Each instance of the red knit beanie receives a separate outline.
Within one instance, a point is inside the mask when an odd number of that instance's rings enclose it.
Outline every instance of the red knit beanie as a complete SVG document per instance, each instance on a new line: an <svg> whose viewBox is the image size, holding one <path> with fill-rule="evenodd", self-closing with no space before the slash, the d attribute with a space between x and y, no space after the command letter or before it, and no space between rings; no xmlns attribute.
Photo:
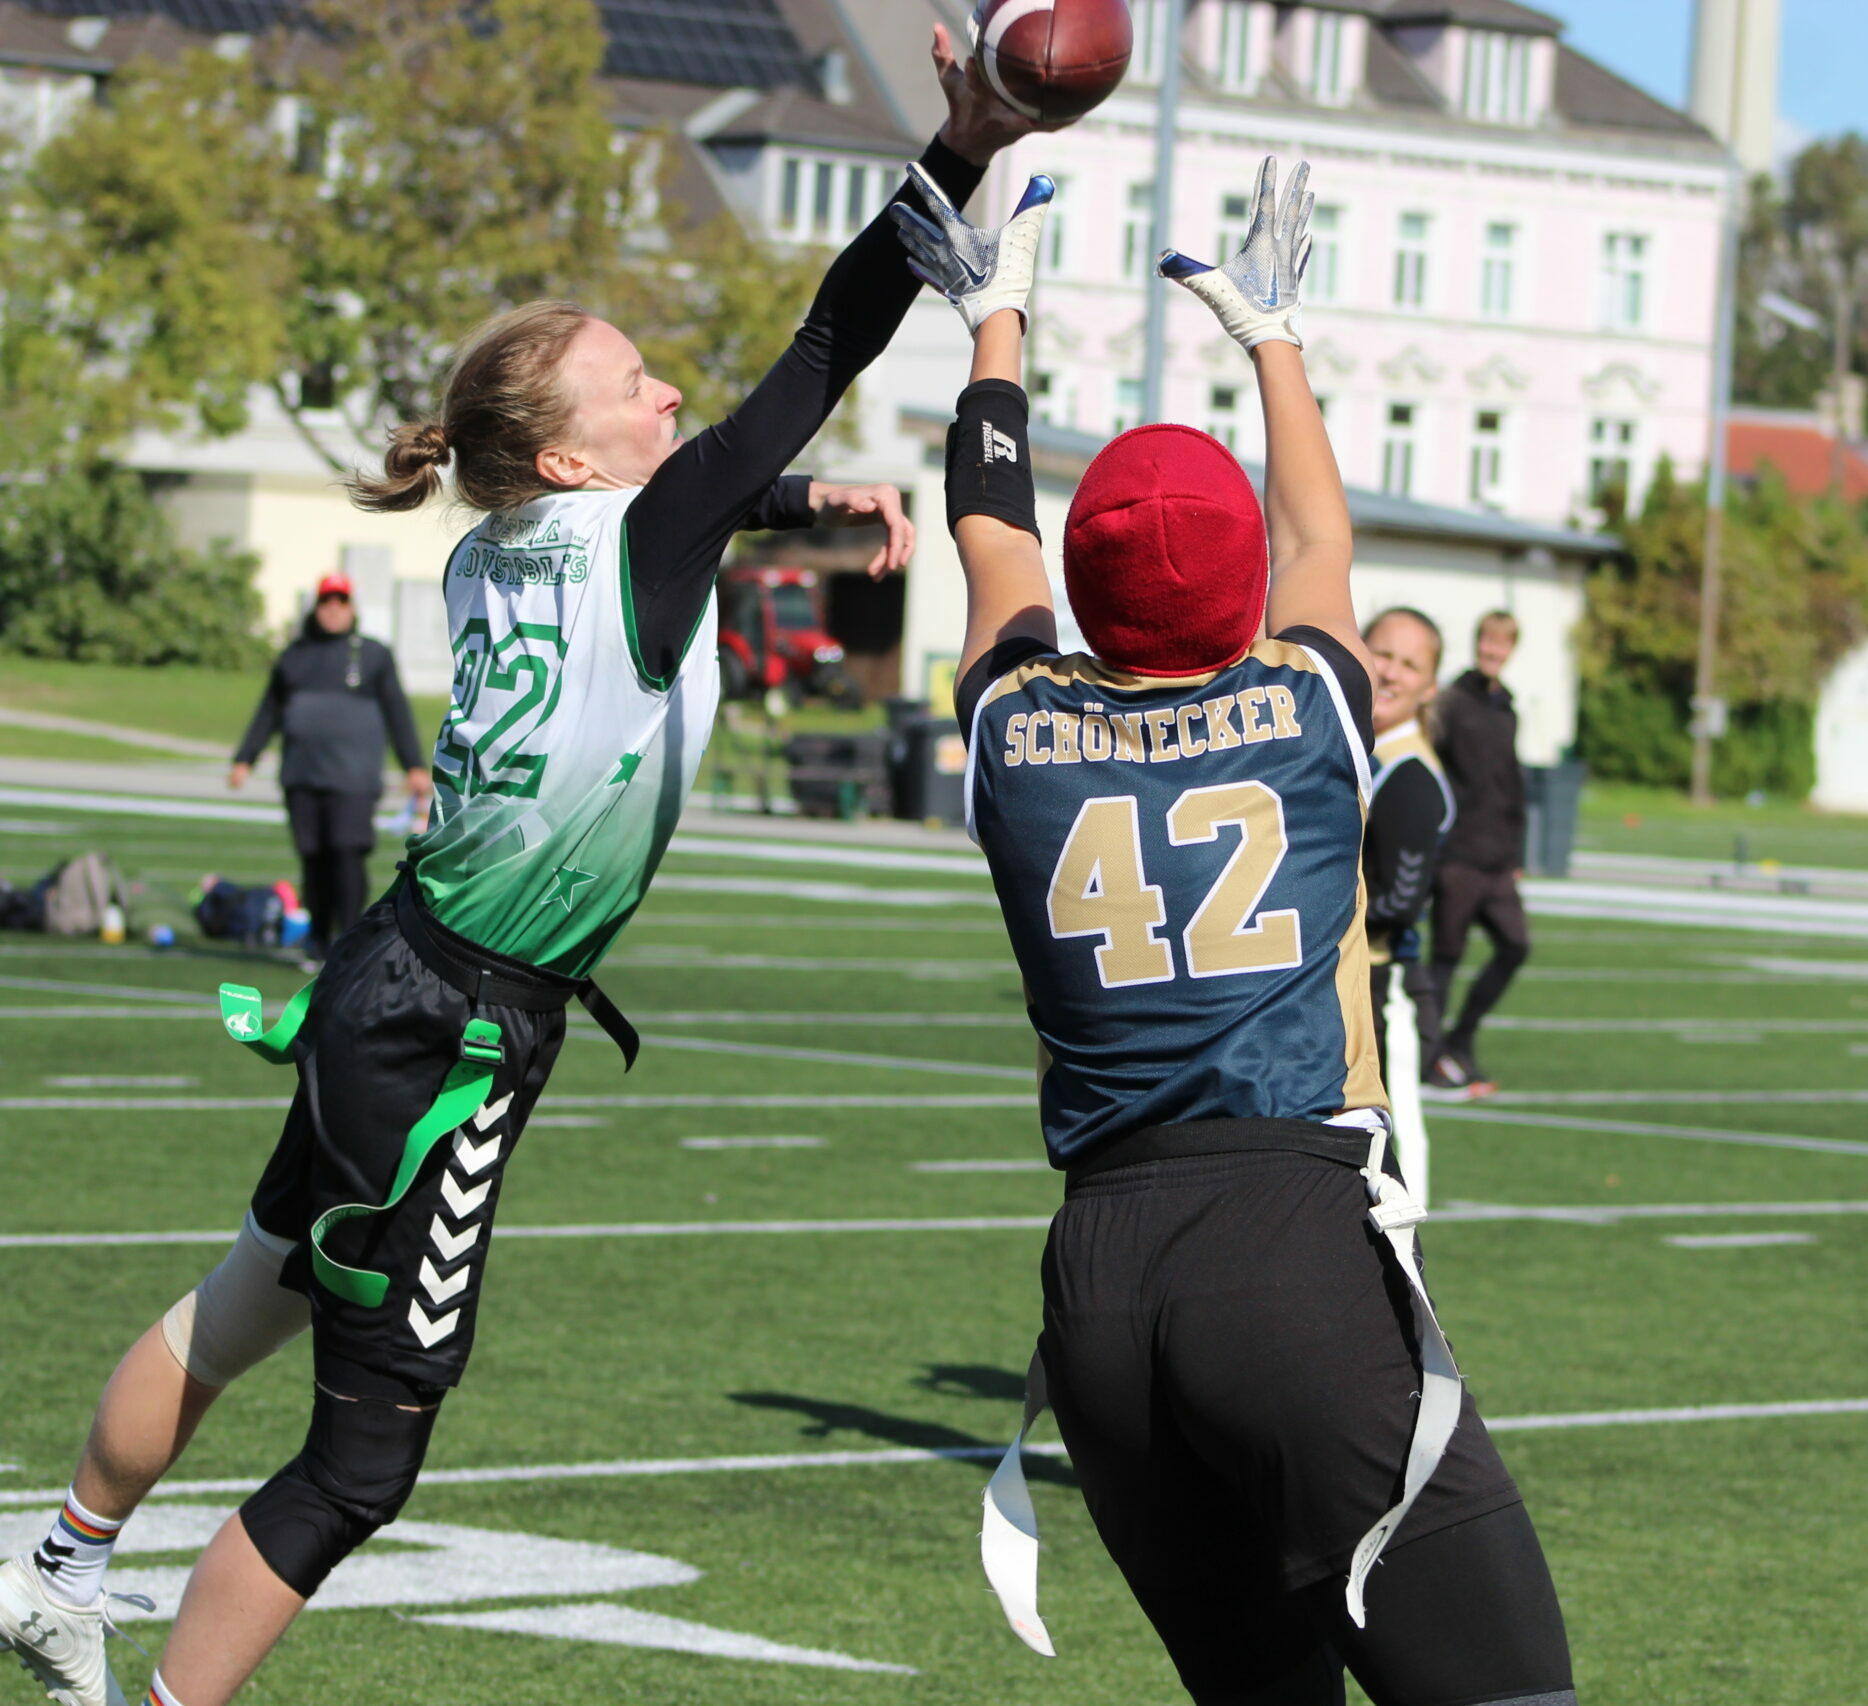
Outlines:
<svg viewBox="0 0 1868 1706"><path fill-rule="evenodd" d="M1179 424L1149 424L1124 433L1105 446L1088 467L1072 501L1063 536L1065 589L1083 634L1098 658L1137 674L1166 676L1202 673L1232 663L1251 644L1263 613L1269 577L1263 512L1249 479L1231 452L1210 435Z"/></svg>

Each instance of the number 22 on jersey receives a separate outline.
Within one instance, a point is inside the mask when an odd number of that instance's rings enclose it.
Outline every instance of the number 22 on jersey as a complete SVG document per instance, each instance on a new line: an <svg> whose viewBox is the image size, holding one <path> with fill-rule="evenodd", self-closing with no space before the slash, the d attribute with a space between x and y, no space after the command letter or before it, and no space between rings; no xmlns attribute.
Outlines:
<svg viewBox="0 0 1868 1706"><path fill-rule="evenodd" d="M1224 830L1237 828L1239 843L1181 934L1188 976L1206 978L1298 968L1302 962L1301 924L1296 909L1257 911L1289 847L1280 795L1259 780L1186 789L1166 814L1169 844L1180 847L1216 841ZM1101 937L1094 954L1102 986L1114 988L1170 981L1177 975L1171 944L1155 933L1168 922L1163 888L1148 881L1143 866L1138 803L1134 795L1091 798L1081 808L1060 853L1046 899L1053 938Z"/></svg>

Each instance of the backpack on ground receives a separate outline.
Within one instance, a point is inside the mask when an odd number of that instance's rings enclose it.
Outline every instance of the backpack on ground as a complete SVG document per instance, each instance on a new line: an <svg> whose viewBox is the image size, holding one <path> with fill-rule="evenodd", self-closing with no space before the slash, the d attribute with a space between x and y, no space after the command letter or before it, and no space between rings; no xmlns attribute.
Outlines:
<svg viewBox="0 0 1868 1706"><path fill-rule="evenodd" d="M43 927L46 933L71 936L99 934L105 928L107 912L113 907L117 908L119 924L127 910L127 896L122 881L107 858L97 853L84 853L60 864L35 886L43 901Z"/></svg>

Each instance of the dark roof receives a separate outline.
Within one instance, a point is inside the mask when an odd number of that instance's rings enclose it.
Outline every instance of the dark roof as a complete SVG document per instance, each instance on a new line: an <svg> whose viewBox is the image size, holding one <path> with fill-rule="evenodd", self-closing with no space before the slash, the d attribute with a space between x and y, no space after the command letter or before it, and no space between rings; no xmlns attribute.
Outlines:
<svg viewBox="0 0 1868 1706"><path fill-rule="evenodd" d="M251 34L263 32L279 24L295 21L302 15L302 7L291 0L29 0L33 10L54 16L74 19L85 17L112 19L163 16L186 29L212 34Z"/></svg>
<svg viewBox="0 0 1868 1706"><path fill-rule="evenodd" d="M605 70L610 76L678 82L709 87L816 88L814 70L777 0L595 0L607 40ZM308 20L304 0L25 0L32 11L58 18L98 17L108 20L161 17L185 29L206 34L257 34L282 24L305 24Z"/></svg>
<svg viewBox="0 0 1868 1706"><path fill-rule="evenodd" d="M611 75L722 87L815 87L815 78L796 35L774 0L596 0L609 42L605 68Z"/></svg>
<svg viewBox="0 0 1868 1706"><path fill-rule="evenodd" d="M1352 524L1358 529L1458 539L1513 550L1542 549L1571 555L1602 556L1620 551L1621 543L1616 537L1530 523L1488 512L1453 509L1351 486L1345 489ZM1028 430L1034 472L1074 482L1107 441L1102 437L1033 420ZM952 419L950 412L908 406L900 411L903 425L934 444ZM1263 485L1264 465L1241 460L1253 482Z"/></svg>
<svg viewBox="0 0 1868 1706"><path fill-rule="evenodd" d="M1548 35L1560 34L1564 26L1561 19L1510 0L1445 0L1441 4L1422 3L1418 0L1389 0L1389 4L1380 12L1381 21L1387 24L1427 23L1448 23L1520 33Z"/></svg>
<svg viewBox="0 0 1868 1706"><path fill-rule="evenodd" d="M1707 131L1688 114L1671 107L1565 45L1559 44L1554 98L1557 109L1567 121L1578 126L1644 130L1688 136L1716 143Z"/></svg>
<svg viewBox="0 0 1868 1706"><path fill-rule="evenodd" d="M1377 28L1368 32L1365 78L1367 90L1382 105L1439 109L1444 105L1440 94L1403 50Z"/></svg>

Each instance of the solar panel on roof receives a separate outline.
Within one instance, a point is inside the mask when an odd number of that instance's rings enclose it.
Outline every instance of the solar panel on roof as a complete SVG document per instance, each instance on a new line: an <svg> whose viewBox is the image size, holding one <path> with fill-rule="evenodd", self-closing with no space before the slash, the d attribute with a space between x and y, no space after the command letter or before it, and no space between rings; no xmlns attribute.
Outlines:
<svg viewBox="0 0 1868 1706"><path fill-rule="evenodd" d="M813 86L813 74L802 48L774 0L596 0L609 42L605 68L614 75L727 87Z"/></svg>
<svg viewBox="0 0 1868 1706"><path fill-rule="evenodd" d="M815 87L809 60L775 0L595 0L608 42L604 69L612 75L723 87ZM205 33L256 33L303 16L303 0L24 0L34 11L55 16L167 17L183 27Z"/></svg>

